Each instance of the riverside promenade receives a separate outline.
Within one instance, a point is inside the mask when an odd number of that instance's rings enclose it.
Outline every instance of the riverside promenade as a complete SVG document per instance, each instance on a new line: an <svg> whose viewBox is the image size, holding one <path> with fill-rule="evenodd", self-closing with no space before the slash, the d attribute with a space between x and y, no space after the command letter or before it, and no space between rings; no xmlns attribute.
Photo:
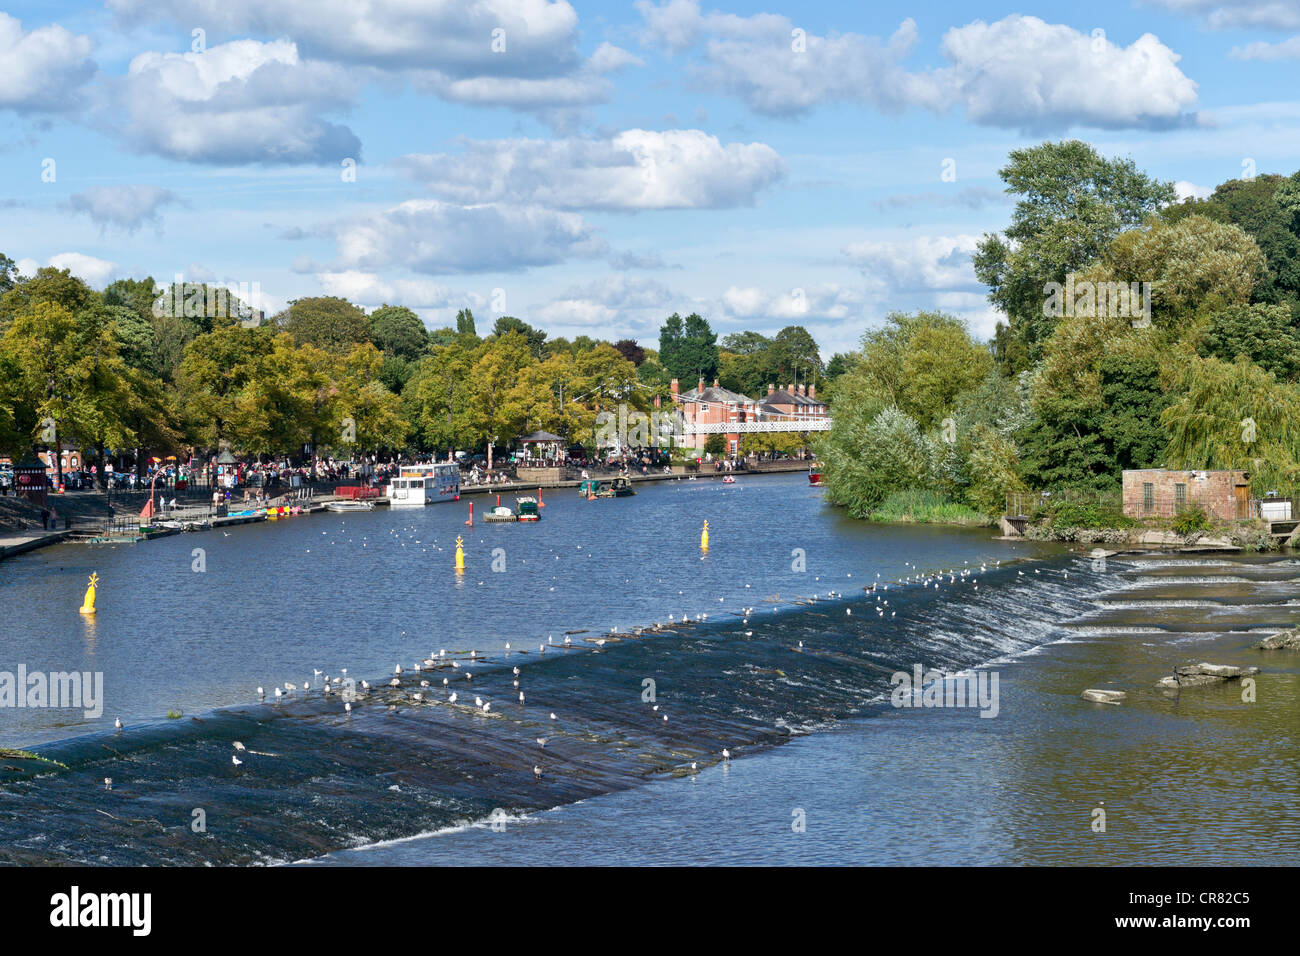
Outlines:
<svg viewBox="0 0 1300 956"><path fill-rule="evenodd" d="M70 532L65 530L59 531L17 531L0 533L0 560L38 548L58 543L64 540L69 536Z"/></svg>
<svg viewBox="0 0 1300 956"><path fill-rule="evenodd" d="M118 513L102 528L95 522L75 523L66 531L0 530L0 560L33 550L67 541L88 544L127 543L191 531L225 529L236 525L273 520L263 510L268 507L299 507L299 514L276 516L281 520L323 512L327 503L349 499L332 493L299 497L291 494L259 504L231 501L233 514L218 516L210 504L182 504L174 509L159 510L156 520L193 527L166 527L156 524L146 533L137 533L138 525L134 514ZM629 480L634 483L715 479L730 475L740 480L771 474L805 473L813 463L800 461L775 461L734 472L716 472L711 469L688 472L678 467L670 473L628 474ZM515 481L461 486L460 496L522 493L538 490L577 488L582 479L561 479L549 481ZM386 496L370 499L379 508L389 504ZM614 475L601 474L592 476L604 481ZM244 510L256 511L252 514L238 514Z"/></svg>

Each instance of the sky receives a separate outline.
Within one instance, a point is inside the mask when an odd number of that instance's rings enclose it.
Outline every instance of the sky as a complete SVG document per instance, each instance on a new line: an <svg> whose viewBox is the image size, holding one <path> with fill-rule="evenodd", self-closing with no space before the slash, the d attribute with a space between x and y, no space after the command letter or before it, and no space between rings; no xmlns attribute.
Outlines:
<svg viewBox="0 0 1300 956"><path fill-rule="evenodd" d="M463 0L129 0L23 3L0 0L0 249L29 274L44 264L67 268L97 288L123 276L226 284L271 313L298 297L340 294L370 310L384 303L410 306L433 328L451 324L458 309L472 308L482 333L499 314L515 315L556 335L656 341L668 313L702 313L719 334L805 325L828 355L851 349L891 311L940 307L988 338L998 319L969 263L980 235L1006 227L1012 207L997 174L1011 150L1051 139L1081 138L1196 196L1233 177L1300 170L1300 0L1125 0L1001 2L777 2Z"/></svg>

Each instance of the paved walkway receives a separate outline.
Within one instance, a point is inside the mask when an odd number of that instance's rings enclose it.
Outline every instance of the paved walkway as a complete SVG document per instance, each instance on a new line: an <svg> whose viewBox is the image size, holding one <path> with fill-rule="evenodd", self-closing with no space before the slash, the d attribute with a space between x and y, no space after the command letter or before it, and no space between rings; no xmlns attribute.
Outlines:
<svg viewBox="0 0 1300 956"><path fill-rule="evenodd" d="M56 543L65 539L68 535L69 531L35 531L11 532L0 534L0 560L18 554Z"/></svg>

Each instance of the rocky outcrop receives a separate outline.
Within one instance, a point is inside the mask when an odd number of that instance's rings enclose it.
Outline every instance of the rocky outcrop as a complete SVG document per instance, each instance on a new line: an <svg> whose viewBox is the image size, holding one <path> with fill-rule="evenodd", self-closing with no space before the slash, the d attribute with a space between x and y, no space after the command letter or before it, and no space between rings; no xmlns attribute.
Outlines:
<svg viewBox="0 0 1300 956"><path fill-rule="evenodd" d="M1256 647L1263 650L1294 649L1300 649L1300 628L1294 628L1282 631L1263 639Z"/></svg>
<svg viewBox="0 0 1300 956"><path fill-rule="evenodd" d="M1081 695L1082 699L1095 703L1112 704L1119 704L1126 699L1127 695L1124 691L1097 689L1085 689Z"/></svg>
<svg viewBox="0 0 1300 956"><path fill-rule="evenodd" d="M1257 667L1240 667L1232 665L1219 665L1204 663L1176 667L1173 675L1162 678L1156 685L1160 689L1177 690L1186 687L1204 686L1255 675L1261 670Z"/></svg>

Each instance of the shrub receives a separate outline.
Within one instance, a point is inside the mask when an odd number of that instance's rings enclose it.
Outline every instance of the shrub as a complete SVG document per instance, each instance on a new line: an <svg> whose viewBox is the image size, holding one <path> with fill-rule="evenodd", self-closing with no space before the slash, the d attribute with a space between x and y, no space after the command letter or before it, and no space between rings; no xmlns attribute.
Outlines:
<svg viewBox="0 0 1300 956"><path fill-rule="evenodd" d="M1181 511L1173 520L1171 527L1173 531L1181 536L1186 537L1195 533L1209 531L1211 527L1210 517L1201 506L1193 506Z"/></svg>

